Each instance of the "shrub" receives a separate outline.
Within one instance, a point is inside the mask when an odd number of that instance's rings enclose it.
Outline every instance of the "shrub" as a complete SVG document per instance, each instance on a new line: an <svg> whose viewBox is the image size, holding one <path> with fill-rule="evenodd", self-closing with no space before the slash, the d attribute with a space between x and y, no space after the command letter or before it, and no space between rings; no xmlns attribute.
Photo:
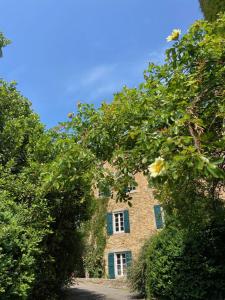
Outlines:
<svg viewBox="0 0 225 300"><path fill-rule="evenodd" d="M82 271L82 238L80 232L81 223L89 217L89 208L92 197L90 192L93 175L91 174L93 157L71 138L66 138L55 132L45 132L37 116L30 108L30 104L16 89L15 85L0 81L0 137L1 141L0 146L0 249L0 299L10 299L54 300L59 298L60 287L66 284L74 271Z"/></svg>
<svg viewBox="0 0 225 300"><path fill-rule="evenodd" d="M225 236L225 226L218 224L213 224L203 229L192 232L176 227L170 227L165 229L153 238L147 250L146 290L149 299L158 299L162 300L177 299L200 300L211 299L213 300L225 298L225 289L224 285L225 275L225 255L224 257L225 246L224 242Z"/></svg>
<svg viewBox="0 0 225 300"><path fill-rule="evenodd" d="M138 292L141 296L146 297L146 279L147 271L146 273L147 268L148 256L148 252L147 251L150 245L151 240L150 240L146 242L142 248L138 258L130 267L128 270L128 280L131 290L135 292Z"/></svg>
<svg viewBox="0 0 225 300"><path fill-rule="evenodd" d="M17 204L5 193L1 193L0 196L0 274L0 299L27 299L30 293L33 284L36 278L37 266L37 257L41 255L42 251L39 246L41 241L48 231L47 223L47 218L45 215L46 222L42 223L45 213L45 208L43 204L39 206L39 216L37 216L38 206L28 208L22 204Z"/></svg>

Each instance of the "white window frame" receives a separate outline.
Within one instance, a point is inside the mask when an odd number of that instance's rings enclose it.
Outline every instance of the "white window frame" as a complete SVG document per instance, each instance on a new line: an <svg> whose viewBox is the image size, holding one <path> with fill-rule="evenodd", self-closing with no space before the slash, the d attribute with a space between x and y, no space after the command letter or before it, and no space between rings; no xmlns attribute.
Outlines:
<svg viewBox="0 0 225 300"><path fill-rule="evenodd" d="M124 233L125 231L125 224L124 211L116 211L118 212L113 212L113 233ZM118 215L118 222L119 230L116 230L116 215ZM123 223L123 229L121 229L122 225L121 227L122 224L120 223ZM122 215L122 222L121 219L121 213Z"/></svg>
<svg viewBox="0 0 225 300"><path fill-rule="evenodd" d="M124 252L115 252L114 255L114 265L115 273L115 277L123 277L127 275L127 268L126 253ZM118 255L120 256L121 274L118 274L117 256ZM125 267L124 269L123 258L123 254L125 257ZM126 272L123 271L125 270Z"/></svg>

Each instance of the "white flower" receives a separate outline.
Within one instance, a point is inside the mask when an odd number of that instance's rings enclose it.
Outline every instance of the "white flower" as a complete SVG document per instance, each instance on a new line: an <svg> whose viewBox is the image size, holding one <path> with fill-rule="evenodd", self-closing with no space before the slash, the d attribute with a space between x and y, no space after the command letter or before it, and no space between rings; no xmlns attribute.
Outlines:
<svg viewBox="0 0 225 300"><path fill-rule="evenodd" d="M181 30L179 29L174 29L171 34L172 35L170 35L166 38L167 42L173 41L174 40L178 40L181 33Z"/></svg>
<svg viewBox="0 0 225 300"><path fill-rule="evenodd" d="M163 158L159 157L155 159L155 162L150 165L148 169L150 173L151 177L156 177L160 175L162 175L162 174L165 170L165 162Z"/></svg>

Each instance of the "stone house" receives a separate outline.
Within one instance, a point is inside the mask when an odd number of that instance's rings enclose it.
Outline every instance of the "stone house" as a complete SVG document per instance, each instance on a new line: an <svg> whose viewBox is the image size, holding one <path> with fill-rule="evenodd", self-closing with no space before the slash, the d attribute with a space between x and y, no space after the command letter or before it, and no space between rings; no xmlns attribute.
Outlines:
<svg viewBox="0 0 225 300"><path fill-rule="evenodd" d="M140 250L144 243L150 236L154 235L157 231L163 227L164 221L163 213L161 207L154 198L152 190L149 188L147 180L143 174L140 173L136 175L135 179L137 183L137 187L129 187L128 191L132 197L132 205L130 208L126 202L116 202L115 197L110 198L107 207L107 226L106 230L107 234L107 239L104 253L105 271L109 279L122 278L126 275L127 267L131 261L137 258Z"/></svg>

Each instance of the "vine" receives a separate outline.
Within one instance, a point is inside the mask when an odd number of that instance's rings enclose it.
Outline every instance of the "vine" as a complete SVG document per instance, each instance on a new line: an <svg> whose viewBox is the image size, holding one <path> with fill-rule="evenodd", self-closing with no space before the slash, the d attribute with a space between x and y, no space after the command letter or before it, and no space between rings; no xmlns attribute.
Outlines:
<svg viewBox="0 0 225 300"><path fill-rule="evenodd" d="M92 219L86 223L85 230L86 236L85 240L84 263L85 270L89 277L100 278L104 276L104 261L103 257L106 244L106 240L105 227L107 207L108 202L108 198L104 197L105 198L96 198L93 202L93 211L94 211Z"/></svg>

